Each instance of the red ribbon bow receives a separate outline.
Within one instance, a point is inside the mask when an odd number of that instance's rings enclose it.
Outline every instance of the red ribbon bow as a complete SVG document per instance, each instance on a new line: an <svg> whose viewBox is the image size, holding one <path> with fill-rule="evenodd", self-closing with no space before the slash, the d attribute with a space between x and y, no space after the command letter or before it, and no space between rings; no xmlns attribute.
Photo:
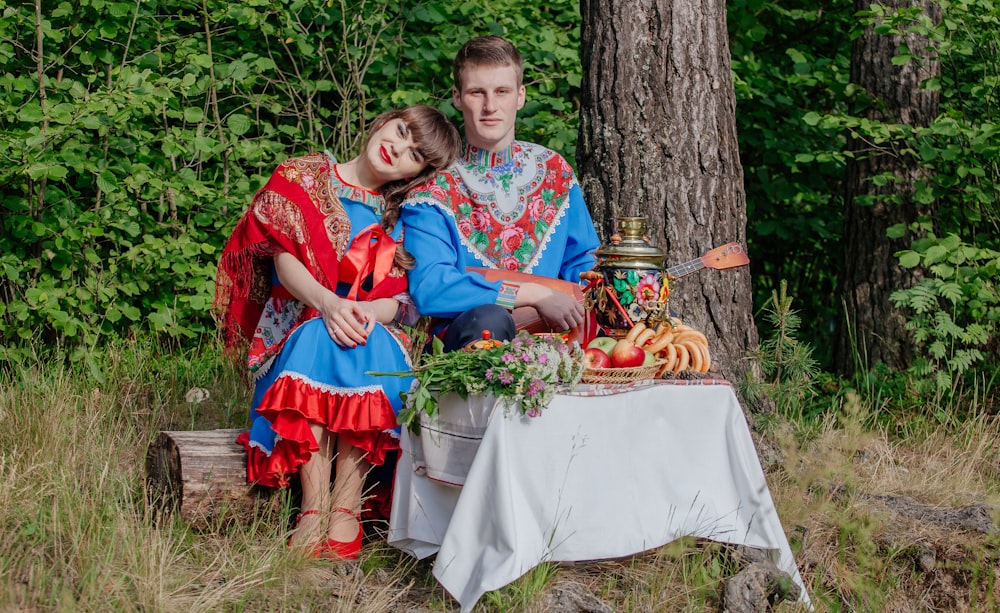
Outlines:
<svg viewBox="0 0 1000 613"><path fill-rule="evenodd" d="M347 252L341 260L338 271L338 278L342 280L353 279L350 289L346 297L353 300L364 300L367 296L392 270L396 247L395 241L377 224L373 224L358 233ZM360 286L370 275L372 279L369 291Z"/></svg>

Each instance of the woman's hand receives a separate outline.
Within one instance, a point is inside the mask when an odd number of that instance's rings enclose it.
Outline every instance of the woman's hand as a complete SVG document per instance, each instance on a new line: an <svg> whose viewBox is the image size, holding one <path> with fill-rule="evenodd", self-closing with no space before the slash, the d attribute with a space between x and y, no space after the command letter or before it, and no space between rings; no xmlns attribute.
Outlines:
<svg viewBox="0 0 1000 613"><path fill-rule="evenodd" d="M330 336L340 347L353 347L365 343L376 322L376 315L372 308L358 302L342 298L318 282L311 274L305 266L289 253L284 252L274 255L275 269L280 282L296 298L319 312Z"/></svg>
<svg viewBox="0 0 1000 613"><path fill-rule="evenodd" d="M341 347L355 347L359 344L365 344L377 322L388 323L394 319L399 304L397 300L390 298L382 298L367 302L360 302L343 298L316 281L303 264L290 254L285 252L274 255L275 267L279 280L293 296L319 312L330 337Z"/></svg>
<svg viewBox="0 0 1000 613"><path fill-rule="evenodd" d="M370 303L359 302L342 298L329 290L317 307L328 333L333 341L343 347L354 347L365 344L375 325L377 320L376 314Z"/></svg>

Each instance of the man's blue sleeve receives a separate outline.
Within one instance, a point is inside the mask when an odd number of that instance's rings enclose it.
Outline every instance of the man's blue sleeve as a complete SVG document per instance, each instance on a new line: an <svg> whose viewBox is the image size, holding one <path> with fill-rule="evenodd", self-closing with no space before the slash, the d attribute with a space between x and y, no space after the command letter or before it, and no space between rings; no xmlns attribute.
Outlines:
<svg viewBox="0 0 1000 613"><path fill-rule="evenodd" d="M580 282L579 274L593 269L596 262L594 252L600 245L600 241L596 232L592 219L584 201L581 188L578 184L574 184L569 195L570 204L566 221L569 225L569 229L563 261L560 271L560 278L574 282Z"/></svg>
<svg viewBox="0 0 1000 613"><path fill-rule="evenodd" d="M407 204L401 208L401 220L404 225L404 246L416 259L415 269L408 271L409 291L420 314L437 317L452 318L469 309L480 305L496 303L502 282L489 282L479 274L466 272L466 265L457 228L451 216L439 206L427 204Z"/></svg>

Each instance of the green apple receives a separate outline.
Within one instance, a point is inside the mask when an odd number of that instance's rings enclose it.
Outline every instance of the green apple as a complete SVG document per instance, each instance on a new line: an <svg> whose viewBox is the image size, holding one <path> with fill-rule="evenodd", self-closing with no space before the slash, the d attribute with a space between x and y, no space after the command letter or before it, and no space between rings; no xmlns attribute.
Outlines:
<svg viewBox="0 0 1000 613"><path fill-rule="evenodd" d="M588 343L585 349L596 348L601 350L610 355L617 341L617 339L607 336L598 336Z"/></svg>
<svg viewBox="0 0 1000 613"><path fill-rule="evenodd" d="M648 351L644 350L646 354L642 365L647 366L653 364L657 359L656 355Z"/></svg>

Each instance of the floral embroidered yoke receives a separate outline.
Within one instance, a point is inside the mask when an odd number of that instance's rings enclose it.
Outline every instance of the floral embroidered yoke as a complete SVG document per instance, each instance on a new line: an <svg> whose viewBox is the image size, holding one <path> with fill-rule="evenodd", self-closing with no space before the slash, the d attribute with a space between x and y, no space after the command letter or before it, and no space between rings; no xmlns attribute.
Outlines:
<svg viewBox="0 0 1000 613"><path fill-rule="evenodd" d="M501 152L488 152L467 144L463 158L408 195L402 210L407 249L417 258L416 268L410 272L410 291L421 314L450 318L474 306L491 303L510 307L517 292L509 289L512 284L503 281L486 282L480 276L466 272L466 267L484 267L535 274L579 282L579 273L594 268L593 251L600 244L573 171L566 160L552 150L530 143L515 141Z"/></svg>

